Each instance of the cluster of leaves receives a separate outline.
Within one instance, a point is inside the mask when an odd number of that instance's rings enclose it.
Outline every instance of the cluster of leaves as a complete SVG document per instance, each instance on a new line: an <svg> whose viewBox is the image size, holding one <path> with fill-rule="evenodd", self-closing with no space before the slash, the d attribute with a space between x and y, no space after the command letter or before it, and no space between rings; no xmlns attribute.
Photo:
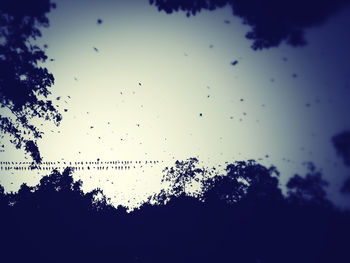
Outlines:
<svg viewBox="0 0 350 263"><path fill-rule="evenodd" d="M247 38L254 41L251 47L255 50L279 46L282 41L286 41L287 44L294 46L304 45L306 42L303 33L304 29L313 26L320 24L333 14L350 3L350 0L287 0L283 1L277 0L187 0L150 0L150 4L157 6L159 11L163 10L167 13L171 13L174 11L183 11L187 13L187 16L195 15L202 10L214 10L229 5L232 9L233 15L241 18L244 24L251 26L251 31L246 34Z"/></svg>
<svg viewBox="0 0 350 263"><path fill-rule="evenodd" d="M42 118L45 120L53 120L56 125L59 125L62 117L52 103L47 97L51 92L47 89L54 84L54 77L47 69L38 65L48 59L43 49L38 46L30 42L41 36L40 27L47 27L49 23L46 13L55 5L48 0L36 0L32 1L16 0L7 0L1 2L0 9L0 107L3 109L0 115L0 133L11 135L11 142L18 148L23 147L31 156L35 162L39 163L41 159L36 140L42 136L42 132L34 125L29 122L34 118Z"/></svg>
<svg viewBox="0 0 350 263"><path fill-rule="evenodd" d="M164 182L174 183L176 190L167 192L169 199L165 204L159 201L157 205L146 203L129 214L121 207L115 208L109 204L106 198L96 200L96 195L104 195L98 190L84 194L81 189L81 181L74 182L68 168L61 174L55 171L49 176L43 178L37 187L29 187L23 184L18 194L6 194L0 186L0 216L1 235L0 242L1 258L8 262L107 262L255 262L319 262L349 262L348 245L346 241L350 234L350 212L337 210L326 198L324 191L325 183L318 172L311 166L308 174L305 178L297 175L288 182L289 194L284 197L278 187L278 173L274 167L267 168L252 161L228 164L224 175L210 176L208 170L198 169L198 161L195 157L184 161L177 161L174 168L168 168L164 174ZM191 179L200 179L205 190L199 199L188 194ZM163 200L165 193L161 194L157 196Z"/></svg>
<svg viewBox="0 0 350 263"><path fill-rule="evenodd" d="M197 189L193 190L194 184L197 183L197 185L203 185L206 180L210 177L211 171L203 167L201 168L198 167L199 163L198 159L193 157L186 160L182 161L177 160L174 167L166 167L163 171L164 175L161 182L165 185L167 184L168 187L164 189L158 194L155 197L158 203L164 203L169 200L173 197L177 197L184 193L188 195L199 197L201 193L201 189L197 187Z"/></svg>

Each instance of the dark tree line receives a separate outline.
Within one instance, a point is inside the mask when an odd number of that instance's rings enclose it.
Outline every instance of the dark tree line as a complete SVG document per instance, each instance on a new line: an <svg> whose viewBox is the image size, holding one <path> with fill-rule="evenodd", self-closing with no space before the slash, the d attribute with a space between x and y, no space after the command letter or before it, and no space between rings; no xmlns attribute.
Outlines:
<svg viewBox="0 0 350 263"><path fill-rule="evenodd" d="M307 176L296 175L288 183L289 194L284 196L278 186L278 173L274 167L267 168L252 161L228 164L225 173L211 176L207 170L199 168L195 157L178 163L165 171L175 171L170 174L164 172L164 181L181 185L174 190L168 190L152 197L158 204L152 205L148 202L130 213L121 207L115 208L108 204L108 200L101 191L97 190L84 194L81 189L81 181L74 182L69 168L61 174L55 171L50 175L43 177L38 186L33 188L23 184L17 194L5 194L0 186L0 256L3 262L250 262L308 262L349 262L348 241L350 234L350 213L336 208L326 197L325 190L326 183L312 165ZM203 185L203 192L198 198L187 194L192 179L200 178ZM188 179L176 179L172 174Z"/></svg>
<svg viewBox="0 0 350 263"><path fill-rule="evenodd" d="M46 27L50 24L46 15L55 5L51 4L49 0L35 0L31 1L19 0L7 0L1 1L0 8L0 105L1 109L0 120L0 133L10 135L12 143L18 148L23 147L31 156L34 161L39 162L42 160L38 149L36 140L43 135L39 128L31 123L31 119L37 118L41 118L45 120L52 120L57 126L61 120L61 116L50 100L46 99L50 93L49 88L54 82L54 76L45 68L39 65L49 59L46 55L43 47L33 44L33 40L41 36L40 27Z"/></svg>

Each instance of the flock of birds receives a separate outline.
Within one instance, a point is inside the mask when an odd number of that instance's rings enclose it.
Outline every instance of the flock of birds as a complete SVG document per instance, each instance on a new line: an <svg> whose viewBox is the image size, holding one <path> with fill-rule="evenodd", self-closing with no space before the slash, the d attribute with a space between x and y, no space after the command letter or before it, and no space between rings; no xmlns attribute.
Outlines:
<svg viewBox="0 0 350 263"><path fill-rule="evenodd" d="M64 100L61 96L56 97L56 101L64 103L63 112L69 112L68 107L71 96L68 95ZM242 115L237 118L238 122L242 122L247 115L247 112L242 112ZM239 63L240 58L232 61L230 64L232 67L236 67ZM213 98L209 91L211 87L207 86L208 92L206 96L209 99ZM99 27L103 24L103 21L100 17L96 22ZM93 51L99 54L100 50L97 47L93 46ZM198 113L199 118L206 118L203 112ZM311 107L311 103L307 102L304 106L308 108ZM245 99L240 97L239 102L241 103L245 103ZM299 76L295 73L293 73L291 78L296 78ZM291 162L291 160L286 158L282 158L282 160L287 162ZM281 59L285 62L289 61L285 56ZM267 158L271 157L267 154L262 158L257 159L262 160L263 158ZM140 87L143 87L142 83L138 81L137 85ZM225 20L224 23L226 24L230 24L230 20ZM211 43L208 48L212 49L215 47ZM141 124L136 122L136 127L140 128ZM88 128L91 130L95 128L93 124ZM231 115L229 118L231 120L237 119ZM58 102L56 105L57 109L61 106ZM98 140L102 140L101 136L97 136ZM119 166L115 166L114 170L115 169L122 169L120 165L119 168L115 168ZM78 79L75 75L74 80L78 82ZM272 77L269 81L273 82L275 81ZM77 169L83 169L83 167L77 166ZM61 131L57 129L56 133L61 133ZM266 104L262 104L261 107L266 107ZM120 92L120 96L123 96L123 92ZM97 165L94 169L100 169ZM123 138L120 138L120 142L124 140ZM76 153L80 154L83 152L79 151ZM188 53L184 53L185 56L188 56ZM55 133L55 130L51 130L52 133ZM86 112L87 116L91 112ZM108 125L112 124L109 121L107 124ZM142 141L138 143L142 146ZM304 147L300 149L304 152ZM319 100L316 100L316 103L319 103ZM172 159L175 159L175 156L172 156ZM47 48L46 44L43 48ZM221 140L224 138L220 137L219 139ZM43 168L44 170L51 168ZM55 61L52 58L51 61ZM164 140L168 140L165 137ZM63 163L63 157L62 159L62 165ZM1 165L1 171L3 168ZM141 104L141 109L143 106ZM260 120L255 120L258 122ZM165 150L162 151L165 152ZM147 153L144 154L147 155ZM168 154L171 155L171 153ZM4 169L5 171L5 166Z"/></svg>
<svg viewBox="0 0 350 263"><path fill-rule="evenodd" d="M249 114L246 112L242 112L242 115L235 117L231 115L229 118L231 120L237 119L237 121L242 122L244 121L244 118ZM241 58L231 61L230 65L234 67L238 65ZM97 25L100 26L105 22L99 17L96 22ZM212 96L209 91L211 87L207 86L208 92L206 96L209 100ZM205 118L205 114L202 112L198 113L199 118ZM68 100L72 98L68 95L66 100L64 100L65 105L68 104ZM97 53L99 53L99 49L93 45L93 50ZM307 108L311 107L311 103L309 102L305 103L305 105ZM295 73L293 73L291 78L296 78L299 76ZM239 98L239 102L243 103L245 102L244 98ZM142 127L139 122L134 125L138 128ZM224 24L230 24L230 20L224 20ZM285 56L281 59L285 62L289 61ZM91 130L95 128L95 125L90 125L89 129ZM63 110L64 112L68 112L68 108L66 106ZM142 88L142 83L138 81L138 86ZM210 44L209 47L210 49L214 48L214 45ZM269 82L273 82L276 80L272 77ZM269 158L269 154L265 154L264 158ZM289 162L292 160L285 158L283 160ZM102 139L101 136L97 136L98 141ZM78 77L74 77L74 81L78 81ZM61 100L61 97L57 97L56 100L59 101ZM120 142L124 141L126 140L120 137ZM266 104L262 104L261 107L266 107ZM120 97L124 95L121 90ZM188 53L184 53L185 56L188 56ZM139 106L143 109L143 104ZM87 116L91 112L86 112ZM112 124L109 121L107 124L108 125ZM316 103L320 102L317 98ZM259 119L257 119L256 122L259 123ZM56 131L52 130L50 131L53 133ZM142 142L139 142L139 145L142 145ZM78 151L78 154L81 154L81 151ZM58 103L55 107L59 107ZM60 133L59 129L56 133ZM172 157L174 160L175 158L173 155ZM165 137L164 140L168 140ZM259 160L263 160L260 157ZM222 138L220 136L220 141ZM135 94L135 91L132 92ZM302 152L303 150L301 146ZM189 134L192 135L192 133ZM110 149L113 150L113 148ZM147 155L147 153L144 154ZM171 153L168 154L171 155Z"/></svg>

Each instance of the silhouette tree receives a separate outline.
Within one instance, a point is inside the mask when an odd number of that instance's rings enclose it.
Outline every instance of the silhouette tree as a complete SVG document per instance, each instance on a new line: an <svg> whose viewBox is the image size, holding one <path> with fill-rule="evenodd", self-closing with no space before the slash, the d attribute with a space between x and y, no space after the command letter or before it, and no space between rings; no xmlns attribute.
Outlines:
<svg viewBox="0 0 350 263"><path fill-rule="evenodd" d="M244 199L251 199L255 201L257 200L261 201L268 198L270 201L275 199L278 200L282 198L282 194L278 186L278 178L279 174L275 167L267 168L258 164L253 160L246 161L248 162L241 161L230 164L227 165L226 170L227 174L209 178L205 183L205 194L204 198L207 200L214 199L219 199L231 204L236 203Z"/></svg>
<svg viewBox="0 0 350 263"><path fill-rule="evenodd" d="M241 18L243 22L251 27L251 31L246 34L246 38L253 40L252 48L255 50L279 46L283 40L288 44L294 46L304 45L306 41L303 35L305 28L321 24L329 17L350 3L350 0L310 0L306 1L300 0L287 0L283 1L275 0L206 0L208 1L200 0L196 1L186 0L150 0L150 4L157 6L159 11L164 11L169 14L175 11L182 11L186 12L187 16L195 15L202 10L207 10L211 11L228 5L232 10L233 15Z"/></svg>
<svg viewBox="0 0 350 263"><path fill-rule="evenodd" d="M170 190L163 190L157 198L160 200L164 200L171 196L179 196L184 193L185 195L190 193L190 189L194 184L196 182L200 184L205 180L205 178L209 176L209 171L204 168L198 168L198 158L189 158L184 161L175 161L175 167L169 167L171 168L166 167L163 171L164 175L161 181L163 184L166 183L170 184ZM193 194L199 195L201 191L198 188Z"/></svg>
<svg viewBox="0 0 350 263"><path fill-rule="evenodd" d="M53 105L51 100L46 100L50 92L48 88L54 84L54 77L47 69L40 66L48 58L42 48L32 42L37 38L41 36L40 27L48 27L49 23L46 13L56 6L48 0L36 0L32 1L16 0L7 0L1 2L0 9L0 105L3 110L0 116L0 132L5 133L10 135L12 143L18 148L23 147L29 153L36 162L40 162L41 158L37 145L36 140L42 136L42 132L34 125L30 121L34 118L41 118L45 120L51 120L58 126L62 117Z"/></svg>
<svg viewBox="0 0 350 263"><path fill-rule="evenodd" d="M308 168L309 172L307 173L305 177L300 177L302 176L296 174L289 180L287 184L288 192L288 197L292 202L297 203L303 204L308 203L315 203L319 205L331 205L327 198L327 194L325 188L329 183L322 179L322 176L320 172L316 170L314 164L308 162Z"/></svg>
<svg viewBox="0 0 350 263"><path fill-rule="evenodd" d="M325 206L319 202L310 201L310 195L320 196L312 183L324 185L323 179L311 180L300 177L298 183L292 182L290 188L298 193L297 198L282 197L278 188L278 177L274 167L266 168L252 161L238 162L226 165L227 174L214 181L210 176L205 182L222 183L221 178L231 178L233 187L225 189L222 185L204 188L211 192L214 188L217 197L204 202L195 197L182 194L178 196L172 195L166 204L160 203L153 205L146 203L128 214L124 208L115 208L107 203L107 199L101 191L97 190L87 193L82 193L81 182L73 180L70 168L61 173L54 171L48 176L43 177L39 185L34 187L22 185L18 193L5 193L0 186L0 242L1 260L8 262L82 262L110 261L125 262L243 262L251 263L262 262L310 263L337 262L349 262L348 245L346 241L350 234L350 213L336 208L330 204ZM191 158L178 163L178 169L182 168L191 172L196 170L197 162L195 158ZM236 184L243 184L242 197L235 202L229 202L221 196L235 196L237 192ZM310 175L316 173L311 166Z"/></svg>

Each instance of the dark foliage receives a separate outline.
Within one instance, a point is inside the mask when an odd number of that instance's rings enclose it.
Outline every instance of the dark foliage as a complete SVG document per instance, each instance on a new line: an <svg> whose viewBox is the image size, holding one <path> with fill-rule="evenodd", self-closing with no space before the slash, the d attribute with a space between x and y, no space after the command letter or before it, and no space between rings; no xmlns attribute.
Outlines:
<svg viewBox="0 0 350 263"><path fill-rule="evenodd" d="M263 202L268 201L281 200L282 194L278 186L278 178L279 174L275 167L267 168L261 165L257 164L252 159L247 162L238 162L227 165L226 170L227 174L223 175L218 175L207 179L204 183L205 192L203 197L206 201L215 200L221 200L231 204L239 202Z"/></svg>
<svg viewBox="0 0 350 263"><path fill-rule="evenodd" d="M304 45L306 42L303 35L305 28L321 24L340 9L349 4L350 0L287 0L283 1L277 0L186 0L150 0L150 4L157 6L159 11L163 10L167 13L171 13L174 11L183 11L187 13L187 16L195 15L202 10L214 10L229 5L232 9L233 15L241 18L244 24L251 26L251 31L246 34L247 38L253 40L252 48L255 50L279 46L283 40L288 44L294 46Z"/></svg>
<svg viewBox="0 0 350 263"><path fill-rule="evenodd" d="M350 177L346 179L342 187L341 188L341 192L343 193L350 194Z"/></svg>
<svg viewBox="0 0 350 263"><path fill-rule="evenodd" d="M345 165L349 167L350 167L350 131L345 131L343 132L338 134L334 136L333 135L332 141L337 153L343 160ZM350 177L345 180L345 181L343 185L340 189L342 193L350 193Z"/></svg>
<svg viewBox="0 0 350 263"><path fill-rule="evenodd" d="M179 189L165 205L160 202L156 205L145 204L138 209L128 214L122 207L117 209L109 205L102 192L98 190L85 194L81 190L81 183L73 181L68 168L61 174L56 171L42 179L39 186L35 187L22 186L18 194L5 194L0 186L0 252L1 262L246 262L285 262L289 263L302 262L308 263L317 262L349 262L348 243L350 232L350 212L339 211L329 203L324 203L324 182L314 168L310 167L310 173L305 177L296 176L289 182L290 196L284 197L278 187L278 174L275 168L267 168L250 161L231 164L226 167L227 175L221 175L216 178L201 172L205 191L201 199L188 196L185 191ZM198 169L196 159L192 158L183 162L178 161L174 169L181 177L187 170L190 174L187 178L198 178L192 173ZM185 187L188 182L180 178L179 183ZM103 196L96 200L97 195Z"/></svg>
<svg viewBox="0 0 350 263"><path fill-rule="evenodd" d="M208 171L204 168L198 168L198 164L199 162L197 158L190 158L184 161L175 161L175 167L169 167L171 168L166 167L163 171L164 175L161 183L170 183L170 190L162 192L163 196L159 195L156 198L163 201L169 198L174 196L178 196L182 194L189 194L186 190L187 188L191 188L195 182L206 180Z"/></svg>
<svg viewBox="0 0 350 263"><path fill-rule="evenodd" d="M330 205L330 204L326 197L326 192L324 187L328 186L328 182L322 179L321 173L317 171L311 162L309 165L309 173L304 177L298 176L300 175L295 175L291 178L287 184L289 191L289 198L294 202L299 202L303 203L306 202L310 202L315 203L321 205Z"/></svg>
<svg viewBox="0 0 350 263"><path fill-rule="evenodd" d="M1 1L0 8L0 105L3 110L0 115L0 132L9 134L12 137L11 142L15 144L16 148L24 147L36 162L40 162L41 158L35 141L42 136L42 132L35 126L30 123L30 120L34 118L42 118L46 120L53 120L57 126L60 122L61 116L47 97L50 93L48 89L54 82L54 77L47 69L40 66L40 63L47 61L47 57L43 49L38 46L31 43L32 41L41 36L40 27L47 27L49 22L46 14L54 5L48 0L36 0L32 1L18 0L7 0Z"/></svg>
<svg viewBox="0 0 350 263"><path fill-rule="evenodd" d="M334 136L333 135L332 141L337 153L343 160L345 164L346 165L350 167L350 131L345 131L343 132L338 134Z"/></svg>

